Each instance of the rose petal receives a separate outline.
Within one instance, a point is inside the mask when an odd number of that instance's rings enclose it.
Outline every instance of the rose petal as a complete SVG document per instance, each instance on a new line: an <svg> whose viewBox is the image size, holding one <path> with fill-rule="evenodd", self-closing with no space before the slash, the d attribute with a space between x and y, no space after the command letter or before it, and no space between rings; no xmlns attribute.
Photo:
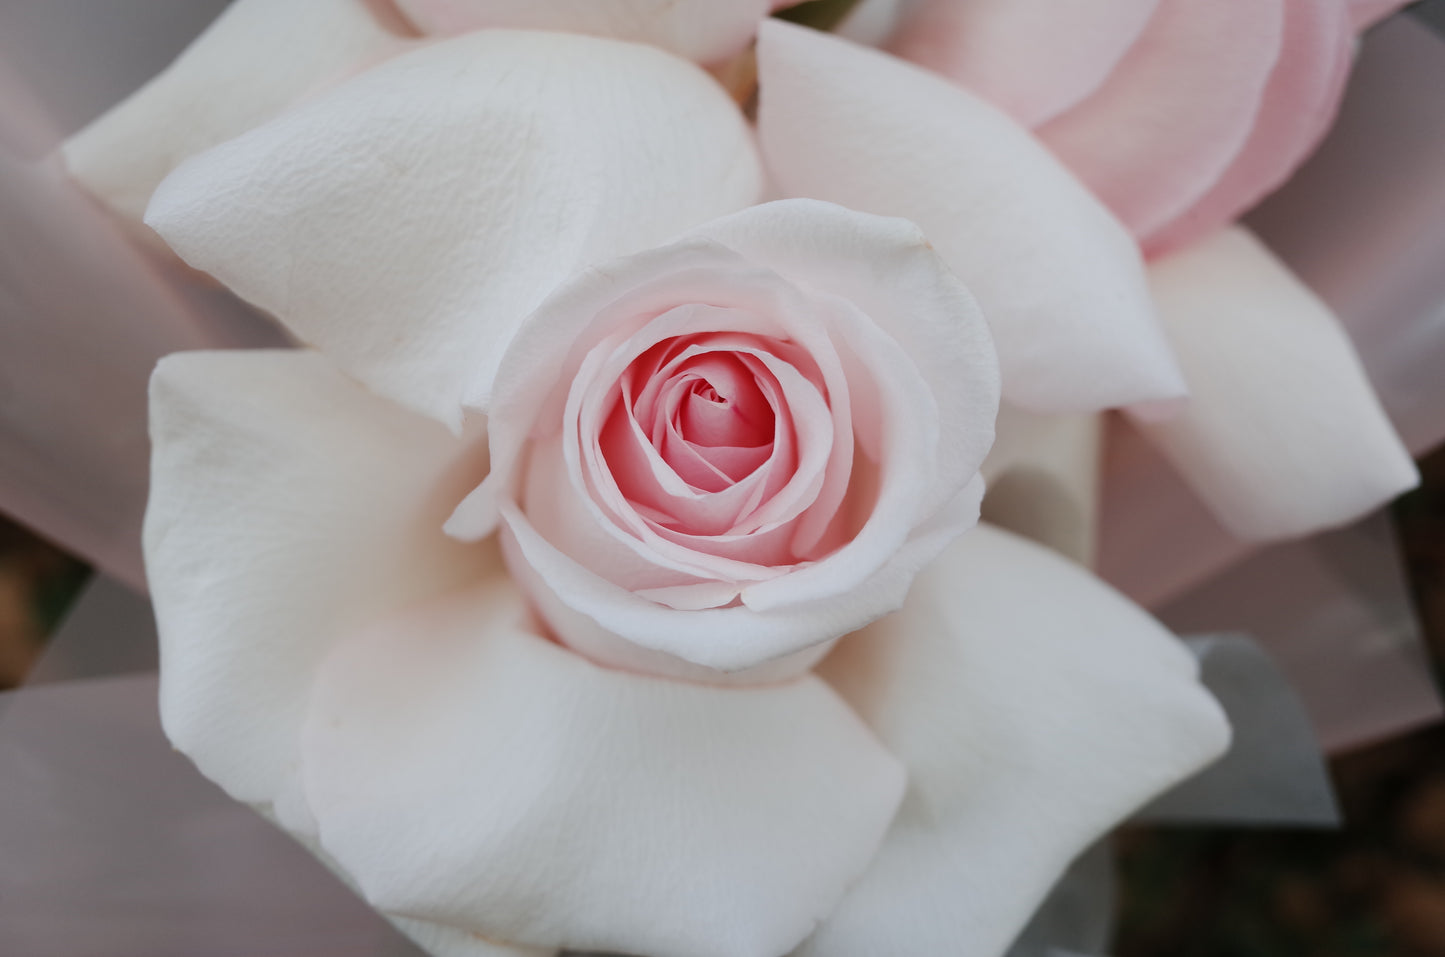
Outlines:
<svg viewBox="0 0 1445 957"><path fill-rule="evenodd" d="M509 567L550 624L567 643L602 661L637 661L645 659L664 667L666 658L635 655L638 647L717 672L737 672L739 679L771 680L805 670L832 640L901 607L914 575L976 521L984 483L976 478L931 522L919 528L885 563L857 587L824 600L757 610L743 606L680 612L653 602L592 572L548 542L515 506L502 506L502 541Z"/></svg>
<svg viewBox="0 0 1445 957"><path fill-rule="evenodd" d="M457 428L464 400L485 408L500 355L523 318L563 278L588 264L655 244L689 227L754 201L759 173L743 119L721 88L698 68L654 49L576 35L482 31L400 56L263 126L182 165L157 191L146 220L192 265L211 272L247 299L267 309L375 390Z"/></svg>
<svg viewBox="0 0 1445 957"><path fill-rule="evenodd" d="M761 28L758 54L762 88L759 115L761 143L768 165L784 193L817 197L868 212L907 217L917 223L978 300L992 328L1001 363L1006 397L1021 405L1047 411L1092 410L1151 397L1162 399L1182 395L1183 385L1150 309L1137 246L1107 211L1026 132L993 107L942 79L891 57L806 29L771 20Z"/></svg>
<svg viewBox="0 0 1445 957"><path fill-rule="evenodd" d="M697 957L776 957L800 942L865 868L896 809L904 784L899 766L820 680L810 678L763 689L723 689L646 678L598 667L526 631L523 602L510 584L501 582L422 607L338 645L323 667L306 725L303 754L306 791L318 819L321 844L355 879L369 901L383 911L434 921L505 940L581 949Z"/></svg>
<svg viewBox="0 0 1445 957"><path fill-rule="evenodd" d="M211 778L240 800L269 803L280 796L294 772L301 714L317 665L334 641L375 617L498 567L492 548L460 546L439 531L448 509L485 469L485 461L444 429L367 393L317 354L299 351L183 352L161 361L152 381L153 484L145 528L146 564L157 612L162 654L161 712L167 735Z"/></svg>
<svg viewBox="0 0 1445 957"><path fill-rule="evenodd" d="M821 670L909 768L909 792L879 855L865 876L798 954L865 957L897 951L898 935L906 928L909 954L1001 954L1073 856L1145 801L1222 753L1229 735L1222 712L1197 681L1195 660L1161 626L1071 562L1005 533L982 525L957 542L916 581L904 610L843 641Z"/></svg>
<svg viewBox="0 0 1445 957"><path fill-rule="evenodd" d="M1154 264L1150 274L1160 311L1189 378L1192 396L1182 415L1160 422L1135 421L1141 430L1162 451L1234 534L1252 541L1296 536L1346 522L1375 508L1417 483L1417 470L1381 408L1350 341L1335 316L1252 235L1234 227Z"/></svg>
<svg viewBox="0 0 1445 957"><path fill-rule="evenodd" d="M1033 127L1073 106L1096 90L1142 32L1161 0L1063 0L921 0L910 5L887 46L896 54L950 78L1000 106L1026 126Z"/></svg>
<svg viewBox="0 0 1445 957"><path fill-rule="evenodd" d="M773 7L771 0L544 0L397 0L398 6L424 31L435 34L458 34L484 28L500 27L568 31L651 44L700 62L714 63L740 52L752 38L759 23Z"/></svg>
<svg viewBox="0 0 1445 957"><path fill-rule="evenodd" d="M1282 48L1284 0L1160 0L1158 10L1133 48L1099 90L1081 104L1037 130L1042 140L1139 236L1147 236L1182 213L1211 188L1242 149L1257 119L1265 87Z"/></svg>
<svg viewBox="0 0 1445 957"><path fill-rule="evenodd" d="M1144 238L1150 256L1181 248L1233 220L1281 184L1313 150L1333 122L1353 56L1355 35L1346 10L1340 3L1315 0L1284 0L1285 28L1280 54L1266 86L1259 112L1246 143L1219 180L1180 217Z"/></svg>
<svg viewBox="0 0 1445 957"><path fill-rule="evenodd" d="M68 140L61 151L73 176L120 214L139 223L155 187L181 161L267 121L312 90L365 68L403 49L406 42L378 12L383 5L356 0L237 0L161 74Z"/></svg>
<svg viewBox="0 0 1445 957"><path fill-rule="evenodd" d="M998 426L999 438L981 470L989 485L981 513L984 521L1049 547L1089 568L1093 565L1099 518L1102 418L1101 414L1040 416L1006 405L1000 412Z"/></svg>

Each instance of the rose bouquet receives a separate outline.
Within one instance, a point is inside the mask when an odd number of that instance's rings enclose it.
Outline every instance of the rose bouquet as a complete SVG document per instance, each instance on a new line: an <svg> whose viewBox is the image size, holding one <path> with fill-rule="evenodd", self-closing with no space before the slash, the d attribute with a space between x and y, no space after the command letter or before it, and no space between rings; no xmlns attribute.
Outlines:
<svg viewBox="0 0 1445 957"><path fill-rule="evenodd" d="M244 0L152 85L66 145L69 168L121 216L140 217L181 258L276 318L305 348L175 354L151 380L153 463L144 550L162 641L161 713L169 737L209 777L289 831L425 950L446 955L594 950L655 955L1003 953L1069 860L1136 808L1222 753L1228 728L1174 636L1072 561L989 523L985 486L1052 456L1066 482L1091 482L1100 410L1124 407L1235 531L1261 539L1299 534L1356 517L1410 485L1415 475L1345 337L1326 308L1246 233L1213 232L1289 172L1328 122L1358 20L1348 5L1136 3L1044 20L1032 4L862 6L851 23L953 80L844 39L768 19L764 4L317 3L308 7ZM1020 531L1083 558L1092 534L1070 535L1044 495L1025 500ZM1178 111L1212 69L1239 80L1197 116ZM1049 44L1070 54L1055 72L1028 70L1015 51L1048 56ZM1238 62L1215 54L1245 24L1251 37ZM756 57L756 124L744 110Z"/></svg>

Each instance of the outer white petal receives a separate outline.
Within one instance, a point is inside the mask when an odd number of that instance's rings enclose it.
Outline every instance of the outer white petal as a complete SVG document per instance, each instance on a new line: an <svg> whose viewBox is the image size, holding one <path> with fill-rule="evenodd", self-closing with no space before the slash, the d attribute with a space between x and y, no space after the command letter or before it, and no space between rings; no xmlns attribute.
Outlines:
<svg viewBox="0 0 1445 957"><path fill-rule="evenodd" d="M1412 460L1384 414L1346 333L1330 310L1247 231L1232 227L1152 265L1151 280L1159 311L1191 385L1191 398L1181 415L1160 422L1136 422L1234 534L1249 541L1295 536L1355 519L1417 483L1418 476Z"/></svg>
<svg viewBox="0 0 1445 957"><path fill-rule="evenodd" d="M377 62L403 48L405 41L378 14L383 4L359 0L236 0L177 60L138 91L80 131L62 146L63 158L75 177L114 210L138 223L157 184L183 160L265 122L309 92Z"/></svg>
<svg viewBox="0 0 1445 957"><path fill-rule="evenodd" d="M826 685L814 677L765 688L723 689L605 670L527 631L524 603L512 584L502 580L428 604L338 645L323 667L306 725L303 758L307 796L317 816L321 845L349 872L371 904L394 915L430 920L497 939L588 950L691 957L775 957L801 942L869 863L904 790L901 768Z"/></svg>
<svg viewBox="0 0 1445 957"><path fill-rule="evenodd" d="M1139 250L1124 228L1026 131L994 107L942 79L885 54L779 21L768 21L759 33L760 139L767 164L784 194L826 199L858 210L913 219L978 299L992 327L1001 362L1005 398L1039 411L1089 411L1148 398L1171 398L1183 394L1183 383L1152 313Z"/></svg>
<svg viewBox="0 0 1445 957"><path fill-rule="evenodd" d="M932 957L939 954L1000 955L1074 855L1148 799L1218 756L1227 744L1228 730L1220 708L1198 683L1196 661L1164 628L1068 560L999 530L982 525L956 543L916 581L904 610L840 644L821 669L908 768L909 788L894 826L868 873L799 953L831 957Z"/></svg>
<svg viewBox="0 0 1445 957"><path fill-rule="evenodd" d="M744 120L728 96L701 69L653 48L583 36L496 30L469 34L397 57L262 127L183 164L157 191L146 220L192 265L212 273L244 297L268 310L377 391L456 427L464 400L485 404L500 355L520 321L559 281L585 265L656 244L691 226L752 203L759 188L759 170Z"/></svg>
<svg viewBox="0 0 1445 957"><path fill-rule="evenodd" d="M183 353L162 360L152 380L152 487L145 529L146 564L160 631L162 663L161 712L167 734L206 774L239 799L254 802L289 800L303 710L319 662L335 639L383 614L478 575L496 553L485 546L462 546L442 534L441 525L467 486L485 472L485 459L438 425L370 395L316 354L297 351Z"/></svg>
<svg viewBox="0 0 1445 957"><path fill-rule="evenodd" d="M710 64L739 52L752 39L758 24L772 8L771 0L395 0L414 22L428 33L453 34L481 28L510 27L578 32L656 45L687 58Z"/></svg>

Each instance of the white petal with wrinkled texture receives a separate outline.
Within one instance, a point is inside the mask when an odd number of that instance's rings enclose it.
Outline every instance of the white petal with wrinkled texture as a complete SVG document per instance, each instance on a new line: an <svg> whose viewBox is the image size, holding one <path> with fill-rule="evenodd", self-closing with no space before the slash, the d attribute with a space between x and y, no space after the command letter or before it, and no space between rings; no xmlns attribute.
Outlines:
<svg viewBox="0 0 1445 957"><path fill-rule="evenodd" d="M760 176L746 125L728 95L697 67L652 48L583 36L496 30L460 36L398 57L263 126L182 165L157 191L146 220L192 265L212 273L245 298L266 309L378 392L457 427L464 401L486 406L496 365L517 325L561 279L589 264L640 249L755 200Z"/></svg>
<svg viewBox="0 0 1445 957"><path fill-rule="evenodd" d="M152 485L145 530L146 571L157 611L162 656L161 713L167 734L206 774L239 799L264 803L287 797L296 760L301 717L317 665L333 642L362 623L479 574L496 553L486 546L462 546L442 534L441 523L467 487L485 473L485 460L437 424L379 400L340 374L321 356L300 350L178 354L162 361L152 381Z"/></svg>
<svg viewBox="0 0 1445 957"><path fill-rule="evenodd" d="M156 185L183 160L259 125L317 88L361 70L404 48L406 40L376 14L381 5L357 0L236 0L174 63L131 96L80 131L62 146L62 156L75 178L124 217L139 222Z"/></svg>
<svg viewBox="0 0 1445 957"><path fill-rule="evenodd" d="M784 194L824 199L863 211L913 219L979 301L992 328L1002 367L1004 396L1022 406L1042 411L1089 411L1150 398L1169 399L1183 394L1183 383L1152 313L1139 251L1125 229L1025 130L992 106L940 78L887 55L781 21L770 21L759 31L760 141L768 167Z"/></svg>
<svg viewBox="0 0 1445 957"><path fill-rule="evenodd" d="M960 539L917 580L903 611L844 641L820 669L909 769L909 788L895 823L868 873L799 953L811 957L933 957L940 954L1000 955L1074 856L1145 801L1221 754L1229 738L1223 713L1198 683L1195 660L1162 626L1072 563L1038 546L984 525Z"/></svg>
<svg viewBox="0 0 1445 957"><path fill-rule="evenodd" d="M1353 520L1416 484L1418 476L1412 460L1385 415L1346 333L1330 310L1247 231L1233 227L1151 265L1151 280L1161 316L1190 382L1191 396L1181 415L1159 422L1135 421L1235 535L1252 541L1294 536Z"/></svg>
<svg viewBox="0 0 1445 957"><path fill-rule="evenodd" d="M577 32L656 45L687 58L708 64L732 55L748 44L760 22L770 12L771 0L397 0L397 4L416 24L429 33L454 34L482 28L522 28Z"/></svg>
<svg viewBox="0 0 1445 957"><path fill-rule="evenodd" d="M324 664L304 733L303 761L307 795L318 819L320 842L378 909L511 941L589 950L691 957L776 957L800 942L868 864L897 806L904 782L897 763L824 683L813 677L765 688L723 689L643 677L598 667L527 630L523 601L510 582L498 581L419 608L339 644Z"/></svg>

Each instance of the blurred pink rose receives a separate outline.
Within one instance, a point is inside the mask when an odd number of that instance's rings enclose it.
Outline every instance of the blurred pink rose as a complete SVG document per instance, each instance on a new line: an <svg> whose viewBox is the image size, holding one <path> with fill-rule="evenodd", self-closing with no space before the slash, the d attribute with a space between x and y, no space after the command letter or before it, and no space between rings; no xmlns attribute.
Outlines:
<svg viewBox="0 0 1445 957"><path fill-rule="evenodd" d="M894 52L953 79L998 104L1030 128L1121 217L1152 255L1177 249L1231 221L1283 182L1315 147L1333 120L1349 69L1358 29L1404 3L1376 0L1128 0L1104 4L1034 0L906 0L887 46Z"/></svg>

